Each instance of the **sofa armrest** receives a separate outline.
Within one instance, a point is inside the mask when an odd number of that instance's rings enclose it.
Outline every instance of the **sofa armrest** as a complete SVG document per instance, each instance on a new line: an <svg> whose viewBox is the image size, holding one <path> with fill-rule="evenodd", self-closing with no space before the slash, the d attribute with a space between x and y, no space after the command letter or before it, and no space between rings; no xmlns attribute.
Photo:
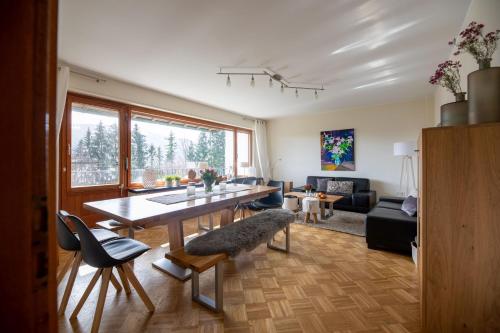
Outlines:
<svg viewBox="0 0 500 333"><path fill-rule="evenodd" d="M304 187L302 186L300 187L295 187L291 189L291 192L305 192Z"/></svg>
<svg viewBox="0 0 500 333"><path fill-rule="evenodd" d="M375 205L376 201L376 191L360 191L353 193L352 198L352 200L353 206L358 207L367 207L371 209Z"/></svg>
<svg viewBox="0 0 500 333"><path fill-rule="evenodd" d="M403 203L405 199L404 197L388 196L382 196L378 199L381 201L391 202L396 203L402 204Z"/></svg>

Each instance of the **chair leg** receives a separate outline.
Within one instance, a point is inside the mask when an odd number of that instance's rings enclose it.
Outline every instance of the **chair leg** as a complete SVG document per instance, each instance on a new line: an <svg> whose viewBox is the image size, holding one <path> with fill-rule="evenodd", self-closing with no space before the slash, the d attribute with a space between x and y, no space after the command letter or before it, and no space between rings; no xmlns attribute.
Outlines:
<svg viewBox="0 0 500 333"><path fill-rule="evenodd" d="M81 252L79 251L76 255L73 264L67 283L58 312L59 315L63 315L66 309L72 289L73 288L76 277L82 258Z"/></svg>
<svg viewBox="0 0 500 333"><path fill-rule="evenodd" d="M58 286L63 279L69 269L69 268L74 261L77 254L77 252L74 252L72 257L68 260L66 262L61 270L57 276L57 284Z"/></svg>
<svg viewBox="0 0 500 333"><path fill-rule="evenodd" d="M95 285L102 273L103 269L98 269L92 278L82 296L80 300L73 311L70 317L70 321L76 318L79 312L83 306L94 287Z"/></svg>
<svg viewBox="0 0 500 333"><path fill-rule="evenodd" d="M107 290L109 285L111 273L112 273L112 268L105 268L102 273L101 286L94 316L91 332L96 333L98 332L101 320L106 297Z"/></svg>
<svg viewBox="0 0 500 333"><path fill-rule="evenodd" d="M120 277L120 279L127 295L129 295L131 292L128 280L122 266L120 265L121 266L117 266L117 270Z"/></svg>
<svg viewBox="0 0 500 333"><path fill-rule="evenodd" d="M132 285L136 290L142 300L150 312L154 312L155 308L149 297L138 280L130 267L127 263L126 263L121 266L123 267L125 272L128 279Z"/></svg>
<svg viewBox="0 0 500 333"><path fill-rule="evenodd" d="M113 273L111 273L110 280L110 281L113 285L117 292L121 291L122 289L122 288L118 281Z"/></svg>
<svg viewBox="0 0 500 333"><path fill-rule="evenodd" d="M312 213L314 221L314 224L317 224L318 222L318 220L317 213Z"/></svg>

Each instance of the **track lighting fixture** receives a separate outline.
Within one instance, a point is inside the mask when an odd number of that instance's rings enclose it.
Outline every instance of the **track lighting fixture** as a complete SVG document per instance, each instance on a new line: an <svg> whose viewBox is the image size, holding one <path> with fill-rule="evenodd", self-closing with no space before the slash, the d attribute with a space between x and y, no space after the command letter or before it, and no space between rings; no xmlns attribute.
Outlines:
<svg viewBox="0 0 500 333"><path fill-rule="evenodd" d="M280 89L281 93L284 93L285 89L295 89L295 95L298 99L299 95L299 90L314 90L314 97L316 100L319 96L318 91L322 91L326 89L322 86L311 84L306 84L304 85L296 83L289 82L283 78L280 74L274 72L266 68L251 68L251 70L247 67L237 68L239 67L221 67L217 74L222 75L227 75L226 86L231 87L231 82L230 75L234 76L237 75L247 75L251 76L250 85L253 89L255 86L255 75L262 75L270 77L268 83L271 89L275 83L272 81L277 81L280 85Z"/></svg>

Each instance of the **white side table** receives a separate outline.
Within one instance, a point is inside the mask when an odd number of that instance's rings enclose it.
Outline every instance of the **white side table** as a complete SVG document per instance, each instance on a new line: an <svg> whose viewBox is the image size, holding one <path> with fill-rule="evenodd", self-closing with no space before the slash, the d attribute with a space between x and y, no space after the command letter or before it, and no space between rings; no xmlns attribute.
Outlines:
<svg viewBox="0 0 500 333"><path fill-rule="evenodd" d="M310 219L311 214L314 220L314 224L318 222L318 218L317 216L320 212L320 202L318 198L312 197L305 197L302 201L302 206L304 214L305 212L304 219L304 223L308 223Z"/></svg>

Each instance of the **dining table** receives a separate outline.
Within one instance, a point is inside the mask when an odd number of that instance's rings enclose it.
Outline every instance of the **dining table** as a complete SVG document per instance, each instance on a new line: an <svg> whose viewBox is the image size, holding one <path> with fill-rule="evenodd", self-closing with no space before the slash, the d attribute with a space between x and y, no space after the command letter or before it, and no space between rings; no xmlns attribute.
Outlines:
<svg viewBox="0 0 500 333"><path fill-rule="evenodd" d="M235 210L238 205L266 197L271 193L281 190L276 187L257 185L227 184L226 189L222 190L216 185L213 193L205 193L203 188L198 189L195 195L190 196L186 194L186 190L171 191L89 202L82 204L85 209L104 215L129 227L129 236L133 237L133 230L138 227L143 228L149 228L166 224L168 231L169 250L173 251L184 246L183 221L213 213L220 212L220 228L234 221ZM152 262L153 267L171 275L179 280L184 281L189 280L192 271L164 257Z"/></svg>

